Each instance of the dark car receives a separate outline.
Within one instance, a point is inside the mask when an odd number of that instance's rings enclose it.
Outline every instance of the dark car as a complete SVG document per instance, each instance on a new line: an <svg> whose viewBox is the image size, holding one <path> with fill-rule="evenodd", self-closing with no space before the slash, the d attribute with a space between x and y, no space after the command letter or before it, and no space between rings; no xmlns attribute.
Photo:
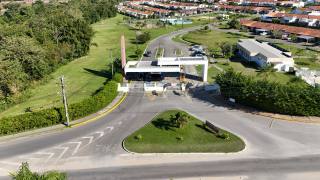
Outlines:
<svg viewBox="0 0 320 180"><path fill-rule="evenodd" d="M144 53L145 58L146 57L150 57L151 55L151 51L146 51L148 52Z"/></svg>

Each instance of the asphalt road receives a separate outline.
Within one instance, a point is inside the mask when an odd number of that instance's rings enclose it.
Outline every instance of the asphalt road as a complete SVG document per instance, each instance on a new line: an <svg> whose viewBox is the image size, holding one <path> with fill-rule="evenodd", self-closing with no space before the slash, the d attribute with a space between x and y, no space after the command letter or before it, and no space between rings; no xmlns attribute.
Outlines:
<svg viewBox="0 0 320 180"><path fill-rule="evenodd" d="M262 117L231 109L217 103L213 104L201 97L179 96L169 92L166 96L157 97L146 95L140 92L131 92L123 104L113 112L104 118L81 127L68 129L63 131L34 136L6 142L0 143L0 173L15 170L22 161L28 161L34 169L42 170L54 168L70 172L70 178L78 179L82 176L84 180L90 177L97 179L142 179L217 175L221 176L228 175L241 174L251 177L268 177L272 173L281 174L284 178L287 173L296 172L320 171L320 143L320 126L316 125L273 120L268 118ZM129 154L122 149L122 140L133 132L141 127L149 121L159 112L174 108L180 108L203 120L208 120L220 127L235 133L244 139L247 146L244 152L222 156L207 155L191 156L189 165L188 154L177 157L156 156L150 161L150 156L136 155ZM201 156L208 158L204 161Z"/></svg>
<svg viewBox="0 0 320 180"><path fill-rule="evenodd" d="M214 99L202 94L180 96L170 92L162 96L153 96L145 94L140 89L136 88L131 90L126 100L116 109L106 116L83 126L16 139L0 143L0 175L4 176L17 169L21 162L28 161L33 169L41 171L45 170L56 169L68 172L70 179L159 179L193 177L242 175L252 179L292 179L294 173L320 172L320 125L273 120L273 119L259 116L233 109ZM152 154L144 155L127 153L122 147L123 139L146 124L158 113L167 110L177 108L182 109L202 120L207 120L218 126L234 133L241 137L246 142L246 149L240 153L222 154ZM176 34L173 33L162 38L166 39ZM143 85L136 82L137 86Z"/></svg>
<svg viewBox="0 0 320 180"><path fill-rule="evenodd" d="M184 29L179 30L168 34L163 35L153 40L148 44L147 51L151 51L151 55L149 57L145 57L145 56L141 59L144 61L151 61L156 60L156 53L158 48L162 48L164 49L164 53L163 56L166 57L175 57L176 55L175 53L177 49L180 49L181 50L183 55L186 56L190 56L190 54L189 47L186 45L185 44L173 41L172 38L176 36L188 33L188 32L196 30L201 28L203 26L195 26L197 27L192 27Z"/></svg>
<svg viewBox="0 0 320 180"><path fill-rule="evenodd" d="M320 157L300 157L302 158L280 159L255 159L226 161L204 162L171 164L151 165L115 168L100 168L85 170L70 171L69 174L70 179L82 180L91 179L126 179L131 180L138 179L136 180L149 179L169 179L176 178L195 177L230 176L234 175L238 176L241 175L249 177L251 179L258 179L262 178L269 179L286 179L286 175L289 173L310 172L320 171L319 170Z"/></svg>
<svg viewBox="0 0 320 180"><path fill-rule="evenodd" d="M167 57L186 56L191 56L192 52L188 49L191 47L183 43L173 41L172 39L176 36L182 35L195 30L202 28L204 26L195 26L197 27L192 27L183 29L167 34L161 36L157 38L150 42L146 50L151 52L151 55L148 57L143 56L142 61L152 61L156 60L156 56L158 49L164 49L163 53L163 57ZM197 76L197 71L195 67L196 66L185 66L187 75L188 74ZM180 50L181 54L177 54Z"/></svg>

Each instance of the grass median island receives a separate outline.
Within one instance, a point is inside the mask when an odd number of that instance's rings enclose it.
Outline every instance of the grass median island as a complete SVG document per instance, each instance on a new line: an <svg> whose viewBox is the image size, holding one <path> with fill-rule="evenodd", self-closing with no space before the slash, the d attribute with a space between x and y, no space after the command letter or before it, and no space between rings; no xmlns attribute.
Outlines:
<svg viewBox="0 0 320 180"><path fill-rule="evenodd" d="M224 153L233 152L237 152L243 150L245 146L244 142L238 137L229 132L220 129L220 133L218 134L203 126L203 122L190 115L185 112L178 110L169 110L158 115L149 123L129 136L124 141L124 147L130 151L140 153L178 153L201 152L226 152ZM187 116L188 121L178 125L174 123L177 113L179 113L183 116Z"/></svg>

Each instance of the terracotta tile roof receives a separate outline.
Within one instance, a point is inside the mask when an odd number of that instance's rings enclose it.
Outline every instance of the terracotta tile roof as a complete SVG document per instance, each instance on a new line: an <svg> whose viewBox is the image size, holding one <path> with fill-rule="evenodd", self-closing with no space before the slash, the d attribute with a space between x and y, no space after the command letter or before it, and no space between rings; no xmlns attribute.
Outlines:
<svg viewBox="0 0 320 180"><path fill-rule="evenodd" d="M291 26L278 24L269 23L265 23L256 21L241 19L243 20L240 20L241 25L248 27L255 28L270 30L278 30L293 34L302 35L320 38L320 30L316 29L312 29L308 28Z"/></svg>
<svg viewBox="0 0 320 180"><path fill-rule="evenodd" d="M142 11L134 9L127 7L122 7L121 10L128 12L134 12L138 14L147 15L151 15L154 13L150 11Z"/></svg>
<svg viewBox="0 0 320 180"><path fill-rule="evenodd" d="M197 6L199 5L194 3L190 3L176 2L170 2L170 5L179 6Z"/></svg>
<svg viewBox="0 0 320 180"><path fill-rule="evenodd" d="M155 8L147 6L142 6L143 9L155 12L165 13L169 13L172 11L169 10L157 8Z"/></svg>
<svg viewBox="0 0 320 180"><path fill-rule="evenodd" d="M245 0L242 2L246 3L250 3L263 4L276 4L277 2L277 0Z"/></svg>
<svg viewBox="0 0 320 180"><path fill-rule="evenodd" d="M265 10L267 11L272 9L268 7L264 7L248 6L241 6L225 5L217 5L221 8L229 9L234 10L239 10L243 11L248 10L261 11Z"/></svg>
<svg viewBox="0 0 320 180"><path fill-rule="evenodd" d="M320 6L309 6L306 8L308 8L312 10L320 11Z"/></svg>

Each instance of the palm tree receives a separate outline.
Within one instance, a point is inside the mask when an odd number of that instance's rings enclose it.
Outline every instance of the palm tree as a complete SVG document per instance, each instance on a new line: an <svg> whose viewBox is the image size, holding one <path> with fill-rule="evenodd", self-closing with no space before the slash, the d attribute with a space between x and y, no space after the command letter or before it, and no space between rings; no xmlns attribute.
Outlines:
<svg viewBox="0 0 320 180"><path fill-rule="evenodd" d="M180 116L177 120L177 122L178 128L182 128L183 127L187 124L189 120L189 116L185 115L187 114L184 114L180 115Z"/></svg>

